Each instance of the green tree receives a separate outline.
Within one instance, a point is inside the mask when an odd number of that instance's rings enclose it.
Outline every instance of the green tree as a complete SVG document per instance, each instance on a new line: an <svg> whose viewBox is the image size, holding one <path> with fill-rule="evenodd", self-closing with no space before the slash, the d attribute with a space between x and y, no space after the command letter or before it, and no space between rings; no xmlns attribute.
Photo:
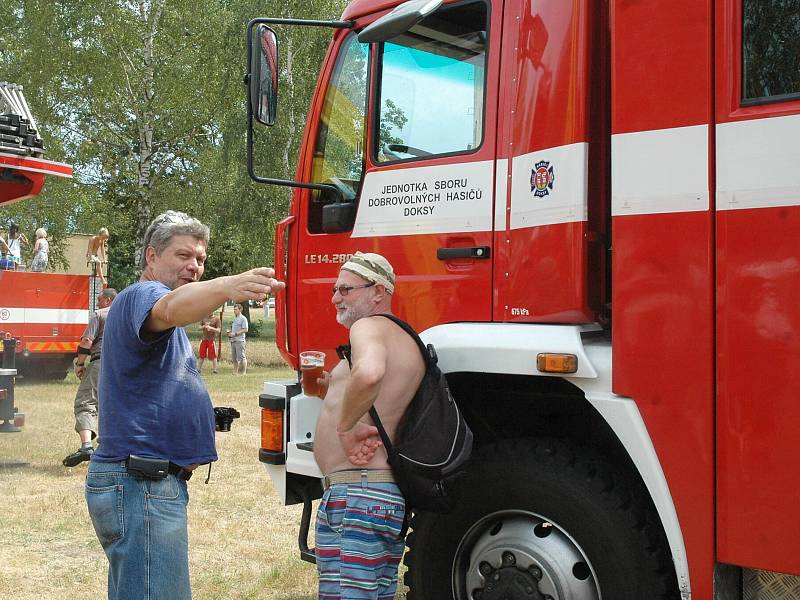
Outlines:
<svg viewBox="0 0 800 600"><path fill-rule="evenodd" d="M74 164L76 177L71 181L48 180L40 198L0 209L0 224L14 218L27 231L41 225L49 230L57 254L61 236L74 231L93 232L103 225L111 229L111 283L120 288L134 280L144 229L155 214L167 209L185 210L212 226L208 276L219 275L272 262L274 224L287 212L288 190L251 183L245 169L245 92L242 80L245 62L245 28L248 20L263 11L263 3L252 0L215 0L199 3L187 0L7 0L0 16L0 66L5 80L22 84L45 141L47 158ZM268 132L259 131L259 170L274 176L292 177L299 138L324 51L331 37L331 30L279 26L282 63L280 122ZM346 2L326 0L313 4L288 0L271 15L301 18L337 18Z"/></svg>
<svg viewBox="0 0 800 600"><path fill-rule="evenodd" d="M756 98L800 92L800 68L798 68L798 56L800 56L800 17L797 0L746 0L743 4L743 97L748 98Z"/></svg>

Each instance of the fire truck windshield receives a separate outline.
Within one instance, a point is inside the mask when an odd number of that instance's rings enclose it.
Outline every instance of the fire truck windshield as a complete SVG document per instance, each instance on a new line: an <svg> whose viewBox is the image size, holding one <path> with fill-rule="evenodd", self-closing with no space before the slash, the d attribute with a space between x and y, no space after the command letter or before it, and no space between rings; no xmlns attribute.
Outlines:
<svg viewBox="0 0 800 600"><path fill-rule="evenodd" d="M380 106L377 157L379 161L396 161L473 150L481 144L483 136L484 81L486 52L486 7L483 2L459 5L433 14L404 34L383 45L380 55Z"/></svg>

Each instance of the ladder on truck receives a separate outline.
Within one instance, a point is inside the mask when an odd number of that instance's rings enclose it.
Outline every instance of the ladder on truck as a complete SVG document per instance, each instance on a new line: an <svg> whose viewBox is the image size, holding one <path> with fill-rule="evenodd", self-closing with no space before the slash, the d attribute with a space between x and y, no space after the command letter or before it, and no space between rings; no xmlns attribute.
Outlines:
<svg viewBox="0 0 800 600"><path fill-rule="evenodd" d="M41 158L43 154L43 142L24 96L22 86L5 82L0 82L0 153L4 153Z"/></svg>
<svg viewBox="0 0 800 600"><path fill-rule="evenodd" d="M90 313L94 313L98 309L97 302L97 297L103 289L101 278L94 274L94 263L90 263L92 273L89 278L89 309Z"/></svg>

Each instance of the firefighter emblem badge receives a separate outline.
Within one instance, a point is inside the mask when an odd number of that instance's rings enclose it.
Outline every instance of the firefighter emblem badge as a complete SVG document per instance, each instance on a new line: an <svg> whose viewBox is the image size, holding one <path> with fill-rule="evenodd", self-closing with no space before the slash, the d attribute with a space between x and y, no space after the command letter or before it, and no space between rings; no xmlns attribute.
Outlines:
<svg viewBox="0 0 800 600"><path fill-rule="evenodd" d="M535 164L535 168L532 169L530 181L531 185L531 191L537 197L543 197L548 195L553 188L554 184L554 170L549 161L541 161Z"/></svg>

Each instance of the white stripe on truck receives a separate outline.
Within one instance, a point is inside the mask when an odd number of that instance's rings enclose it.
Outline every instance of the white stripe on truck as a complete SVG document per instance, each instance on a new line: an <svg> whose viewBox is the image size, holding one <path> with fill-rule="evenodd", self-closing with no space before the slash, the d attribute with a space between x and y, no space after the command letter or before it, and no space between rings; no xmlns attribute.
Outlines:
<svg viewBox="0 0 800 600"><path fill-rule="evenodd" d="M16 307L8 308L0 306L0 328L4 324L22 324L26 323L35 324L87 324L89 317L89 311L84 309L57 309L35 308L24 308Z"/></svg>

